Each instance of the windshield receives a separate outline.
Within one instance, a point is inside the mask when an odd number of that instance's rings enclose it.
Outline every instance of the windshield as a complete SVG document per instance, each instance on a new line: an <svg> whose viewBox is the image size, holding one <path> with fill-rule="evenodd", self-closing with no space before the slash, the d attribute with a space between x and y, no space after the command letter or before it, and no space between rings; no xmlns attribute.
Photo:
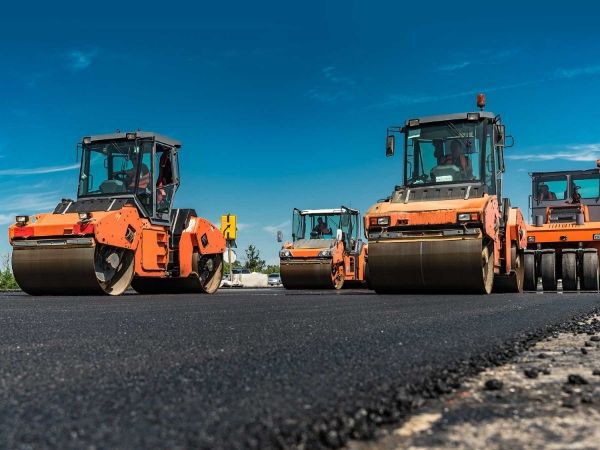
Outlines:
<svg viewBox="0 0 600 450"><path fill-rule="evenodd" d="M120 141L107 141L92 143L83 147L82 165L78 193L79 197L111 194L144 193L151 194L152 182L150 171L152 163L150 158L152 146L151 142L140 143L135 141L118 140Z"/></svg>
<svg viewBox="0 0 600 450"><path fill-rule="evenodd" d="M564 200L568 197L567 186L567 177L564 175L560 176L541 176L536 179L534 196L537 201L560 200Z"/></svg>
<svg viewBox="0 0 600 450"><path fill-rule="evenodd" d="M591 174L589 175L573 175L571 178L571 196L573 195L573 191L576 189L581 198L588 199L597 199L600 195L600 178L599 174Z"/></svg>
<svg viewBox="0 0 600 450"><path fill-rule="evenodd" d="M484 131L484 122L469 122L465 121L457 122L446 121L409 128L406 135L406 153L405 176L407 186L426 184L443 184L470 181L482 181L481 166ZM493 165L491 160L485 163L484 183L488 184L491 179Z"/></svg>
<svg viewBox="0 0 600 450"><path fill-rule="evenodd" d="M302 213L296 210L294 216L292 237L294 242L307 239L334 240L338 229L342 230L344 238L352 239L356 239L359 227L358 218L358 214L346 212L324 213Z"/></svg>

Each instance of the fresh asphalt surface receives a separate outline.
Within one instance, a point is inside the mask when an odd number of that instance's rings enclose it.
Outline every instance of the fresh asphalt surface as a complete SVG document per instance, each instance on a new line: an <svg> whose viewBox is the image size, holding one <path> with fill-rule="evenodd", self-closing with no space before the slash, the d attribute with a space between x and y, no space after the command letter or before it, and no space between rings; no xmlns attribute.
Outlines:
<svg viewBox="0 0 600 450"><path fill-rule="evenodd" d="M466 295L444 296L423 295L379 296L369 291L320 292L272 290L219 291L215 296L180 295L101 297L32 297L19 293L0 294L0 448L152 448L205 447L216 448L261 446L260 435L281 431L302 433L320 419L374 405L390 385L415 381L459 358L467 358L492 350L515 335L566 320L600 306L598 293L470 296Z"/></svg>

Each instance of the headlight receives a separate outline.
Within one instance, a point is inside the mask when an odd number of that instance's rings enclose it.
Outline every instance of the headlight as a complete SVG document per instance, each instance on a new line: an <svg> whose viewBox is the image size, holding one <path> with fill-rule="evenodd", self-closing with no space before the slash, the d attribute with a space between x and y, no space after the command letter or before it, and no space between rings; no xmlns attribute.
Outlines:
<svg viewBox="0 0 600 450"><path fill-rule="evenodd" d="M479 219L479 214L477 213L461 213L457 215L457 219L459 222L472 221L478 221Z"/></svg>
<svg viewBox="0 0 600 450"><path fill-rule="evenodd" d="M289 250L283 249L285 250L281 250L279 253L280 258L291 258L292 256L291 252Z"/></svg>
<svg viewBox="0 0 600 450"><path fill-rule="evenodd" d="M527 238L527 242L530 243L535 243L535 236L528 236Z"/></svg>
<svg viewBox="0 0 600 450"><path fill-rule="evenodd" d="M323 249L325 250L321 250L318 255L320 257L330 257L331 255L331 250L329 249Z"/></svg>
<svg viewBox="0 0 600 450"><path fill-rule="evenodd" d="M388 216L382 216L380 217L371 217L369 221L370 225L375 226L388 226L390 222L390 217Z"/></svg>
<svg viewBox="0 0 600 450"><path fill-rule="evenodd" d="M29 223L29 216L23 215L18 215L20 216L16 216L16 223L20 225L25 225L28 221Z"/></svg>
<svg viewBox="0 0 600 450"><path fill-rule="evenodd" d="M89 221L92 217L92 214L89 212L81 212L79 213L78 213L80 221L85 222L85 221Z"/></svg>

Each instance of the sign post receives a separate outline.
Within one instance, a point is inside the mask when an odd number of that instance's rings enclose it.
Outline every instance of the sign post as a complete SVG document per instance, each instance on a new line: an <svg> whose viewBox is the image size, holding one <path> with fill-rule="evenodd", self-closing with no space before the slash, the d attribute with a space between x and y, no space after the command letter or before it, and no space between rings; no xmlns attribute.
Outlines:
<svg viewBox="0 0 600 450"><path fill-rule="evenodd" d="M226 240L227 253L227 261L230 266L230 282L233 283L232 267L235 260L235 253L232 252L232 247L236 247L235 241L236 237L237 229L237 216L231 214L221 215L221 231Z"/></svg>

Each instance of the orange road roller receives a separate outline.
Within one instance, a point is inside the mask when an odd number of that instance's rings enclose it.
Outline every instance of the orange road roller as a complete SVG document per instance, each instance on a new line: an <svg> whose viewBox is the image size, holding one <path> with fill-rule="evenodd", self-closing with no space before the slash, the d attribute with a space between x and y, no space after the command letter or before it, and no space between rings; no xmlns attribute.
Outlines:
<svg viewBox="0 0 600 450"><path fill-rule="evenodd" d="M280 274L283 286L288 289L318 289L329 288L340 289L346 285L363 286L365 279L365 266L367 247L359 237L361 224L360 211L342 206L336 209L293 210L292 242L286 242L280 252Z"/></svg>
<svg viewBox="0 0 600 450"><path fill-rule="evenodd" d="M510 201L502 196L502 175L504 168L505 127L498 115L484 110L485 96L479 93L477 100L479 111L407 119L404 126L387 128L386 156L393 156L397 136L402 132L404 139L403 184L396 187L390 196L371 207L365 217L365 229L369 247L368 260L369 284L378 293L424 292L428 291L489 294L493 291L521 292L523 288L523 255L527 244L526 225L521 210L510 207Z"/></svg>
<svg viewBox="0 0 600 450"><path fill-rule="evenodd" d="M527 226L528 246L524 256L525 290L536 291L541 277L543 291L556 291L558 284L558 278L562 280L562 291L590 290L597 291L599 286L599 273L598 252L600 248L600 169L580 170L531 173L532 193L530 197L530 205L532 213L532 224Z"/></svg>
<svg viewBox="0 0 600 450"><path fill-rule="evenodd" d="M130 286L139 293L187 292L212 293L218 289L222 276L225 241L219 229L206 220L197 216L193 209L172 208L173 197L179 185L178 155L181 145L178 141L150 132L137 131L84 137L78 147L82 154L77 196L76 200L63 199L51 213L16 217L16 223L9 227L9 240L13 248L12 265L16 281L25 292L34 295L121 294Z"/></svg>

